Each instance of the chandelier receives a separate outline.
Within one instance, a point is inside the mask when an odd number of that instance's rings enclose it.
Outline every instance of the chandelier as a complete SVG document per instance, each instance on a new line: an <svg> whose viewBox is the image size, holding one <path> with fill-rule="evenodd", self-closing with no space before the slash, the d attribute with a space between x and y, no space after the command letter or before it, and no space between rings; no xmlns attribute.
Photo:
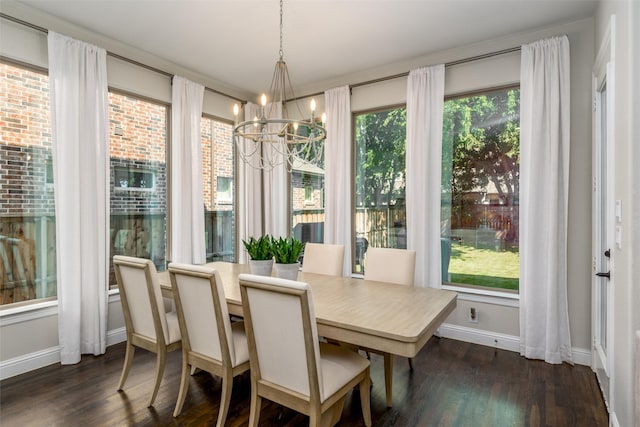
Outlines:
<svg viewBox="0 0 640 427"><path fill-rule="evenodd" d="M316 107L315 99L310 99L310 117L305 119L293 90L283 50L283 1L280 0L280 38L279 59L276 63L269 91L269 98L265 93L261 97L261 103L258 114L252 119L239 122L238 117L240 108L234 104L235 121L233 131L233 137L240 158L248 165L256 169L271 170L277 166L285 164L289 172L295 163L305 162L323 168L324 155L323 151L326 132L323 126L326 120L326 114L322 114L320 123L314 116ZM294 117L289 115L288 107L291 102L295 105Z"/></svg>

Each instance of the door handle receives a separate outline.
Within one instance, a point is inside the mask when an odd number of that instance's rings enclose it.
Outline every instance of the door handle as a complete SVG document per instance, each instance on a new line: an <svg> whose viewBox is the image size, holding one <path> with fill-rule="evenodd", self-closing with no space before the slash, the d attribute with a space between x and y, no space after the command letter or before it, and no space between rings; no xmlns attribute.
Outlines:
<svg viewBox="0 0 640 427"><path fill-rule="evenodd" d="M600 272L596 273L596 276L601 277L607 277L605 278L610 279L610 271L609 271L605 273Z"/></svg>

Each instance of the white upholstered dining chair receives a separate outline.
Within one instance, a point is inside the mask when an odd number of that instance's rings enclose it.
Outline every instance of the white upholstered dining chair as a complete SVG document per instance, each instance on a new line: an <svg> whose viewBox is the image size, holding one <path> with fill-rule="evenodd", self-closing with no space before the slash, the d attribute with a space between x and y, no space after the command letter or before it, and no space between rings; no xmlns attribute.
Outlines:
<svg viewBox="0 0 640 427"><path fill-rule="evenodd" d="M311 243L307 242L305 245L303 262L302 267L302 272L315 273L336 276L343 276L344 254L344 245L329 244Z"/></svg>
<svg viewBox="0 0 640 427"><path fill-rule="evenodd" d="M311 427L334 425L340 418L347 393L355 386L359 384L360 398L365 425L371 426L370 401L370 362L357 353L335 345L319 342L312 298L309 286L305 283L269 277L241 274L239 278L242 301L249 347L251 370L251 403L249 425L254 427L258 426L262 399L265 398L309 416Z"/></svg>
<svg viewBox="0 0 640 427"><path fill-rule="evenodd" d="M176 312L166 312L155 266L150 260L146 259L124 256L114 256L113 261L125 322L127 339L125 359L118 390L122 390L130 370L136 346L155 353L157 357L155 374L154 387L148 406L152 406L157 395L164 371L167 352L173 351L181 348L181 336Z"/></svg>
<svg viewBox="0 0 640 427"><path fill-rule="evenodd" d="M222 390L220 407L216 427L224 426L230 403L234 377L249 370L249 356L245 331L243 322L231 322L229 316L223 284L220 275L216 269L186 264L171 263L168 268L176 306L182 339L183 358L180 388L173 416L178 416L182 409L189 385L189 379L192 368L199 368L222 378Z"/></svg>
<svg viewBox="0 0 640 427"><path fill-rule="evenodd" d="M369 247L366 253L365 264L364 279L368 280L385 282L408 286L414 286L416 252L411 250L388 248ZM369 352L374 352L383 355L385 368L385 383L387 398L387 405L391 407L391 395L393 363L393 355L389 353L379 352L368 349L363 349ZM413 360L408 358L410 370L413 370Z"/></svg>

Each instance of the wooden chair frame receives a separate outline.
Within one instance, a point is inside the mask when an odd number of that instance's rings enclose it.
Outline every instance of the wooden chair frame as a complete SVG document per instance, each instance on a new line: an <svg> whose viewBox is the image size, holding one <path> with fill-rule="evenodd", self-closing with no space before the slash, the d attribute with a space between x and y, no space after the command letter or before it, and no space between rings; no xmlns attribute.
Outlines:
<svg viewBox="0 0 640 427"><path fill-rule="evenodd" d="M306 295L309 290L301 290L285 288L258 282L240 280L240 287L248 341L251 366L251 378L252 382L249 426L254 427L258 426L262 400L264 398L295 410L310 417L309 426L333 426L339 421L347 393L357 385L359 385L361 403L365 425L371 427L370 400L370 370L369 366L347 383L331 396L327 396L324 402L320 401L318 374L312 333L309 300ZM259 363L252 321L250 305L248 301L247 288L253 288L295 296L299 299L302 313L304 337L310 396L306 396L302 394L273 383L262 378Z"/></svg>
<svg viewBox="0 0 640 427"><path fill-rule="evenodd" d="M369 357L369 353L374 353L382 355L384 359L385 386L387 406L392 407L392 395L393 361L393 354L374 350L367 348L362 348L362 350L366 351ZM414 264L413 274L410 275L411 279L411 283L394 282L401 286L413 286L413 277L415 273L415 251L391 248L378 248L370 247L369 251L375 250L390 251L401 253L406 253L406 256L413 256L413 266ZM376 277L367 276L367 271L366 264L367 260L365 257L365 268L364 279L367 280L377 281ZM407 358L410 371L413 371L413 358Z"/></svg>
<svg viewBox="0 0 640 427"><path fill-rule="evenodd" d="M150 265L146 262L143 267L139 261L134 258L121 256L114 256L113 261L125 321L127 341L126 347L125 360L118 387L118 391L122 390L131 368L136 346L157 354L157 357L153 391L147 407L152 406L157 395L164 372L167 352L173 351L181 348L181 340L169 344L165 343L165 337L160 317ZM142 269L145 275L147 291L151 305L151 310L156 338L154 339L138 333L134 329L127 292L123 283L120 266Z"/></svg>
<svg viewBox="0 0 640 427"><path fill-rule="evenodd" d="M179 265L169 265L169 272L182 338L182 370L180 386L177 402L173 415L177 417L181 411L188 391L190 374L194 368L203 370L222 378L222 391L220 407L216 427L224 427L230 404L234 377L248 371L250 367L249 360L233 367L228 341L228 336L224 324L223 316L228 315L224 313L221 307L226 304L226 299L219 294L216 284L215 270L211 269L210 272L195 271ZM208 280L213 300L213 307L221 350L223 360L219 361L210 357L192 350L189 338L189 333L186 322L179 287L176 280L176 274L180 274Z"/></svg>

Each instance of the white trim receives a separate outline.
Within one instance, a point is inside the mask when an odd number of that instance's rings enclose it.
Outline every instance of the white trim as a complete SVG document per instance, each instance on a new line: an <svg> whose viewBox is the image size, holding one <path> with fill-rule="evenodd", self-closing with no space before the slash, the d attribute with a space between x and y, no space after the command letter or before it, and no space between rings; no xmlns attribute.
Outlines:
<svg viewBox="0 0 640 427"><path fill-rule="evenodd" d="M0 362L0 380L4 380L11 377L15 376L56 363L60 362L60 348L57 346L28 354L4 361Z"/></svg>
<svg viewBox="0 0 640 427"><path fill-rule="evenodd" d="M107 332L106 338L107 342L106 343L107 347L126 341L126 327L121 327Z"/></svg>
<svg viewBox="0 0 640 427"><path fill-rule="evenodd" d="M504 334L445 323L438 328L439 336L465 342L487 346L520 353L520 337L517 336ZM575 364L587 366L591 366L591 351L587 349L575 348L572 348L572 359Z"/></svg>
<svg viewBox="0 0 640 427"><path fill-rule="evenodd" d="M49 301L29 304L13 308L9 308L0 310L0 327L7 326L13 324L31 321L41 318L48 317L57 316L58 312L58 300Z"/></svg>
<svg viewBox="0 0 640 427"><path fill-rule="evenodd" d="M496 305L514 307L519 308L519 294L497 291L475 289L464 287L443 284L442 289L454 291L458 293L458 299L467 301L478 302Z"/></svg>

